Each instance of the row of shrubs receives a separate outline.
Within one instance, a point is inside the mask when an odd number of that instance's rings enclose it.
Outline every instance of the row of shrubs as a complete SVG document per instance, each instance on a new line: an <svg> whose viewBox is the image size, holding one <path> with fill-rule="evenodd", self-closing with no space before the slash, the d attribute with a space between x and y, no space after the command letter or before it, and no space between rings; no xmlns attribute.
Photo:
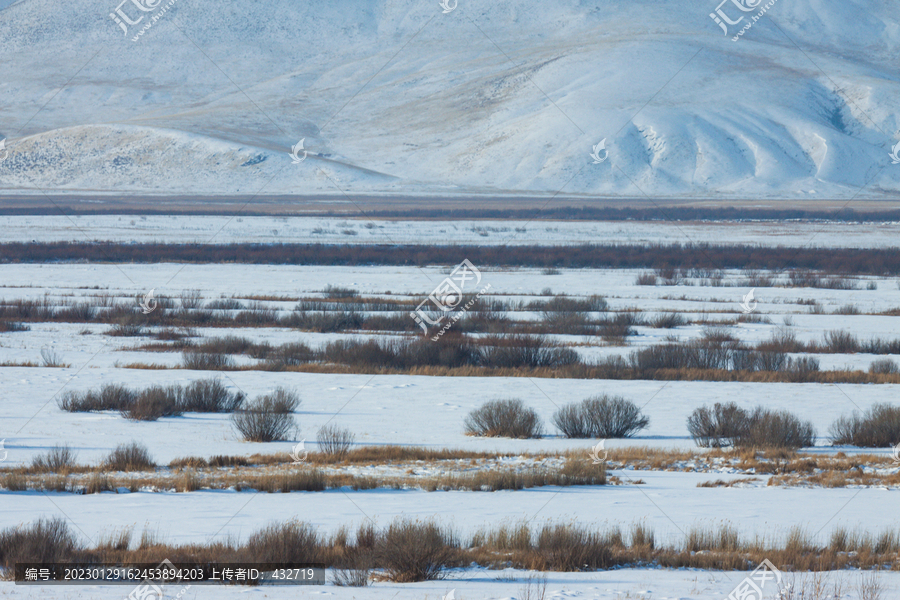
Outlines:
<svg viewBox="0 0 900 600"><path fill-rule="evenodd" d="M634 403L619 396L600 395L561 407L553 416L552 421L566 438L624 438L632 436L649 425L649 420ZM491 400L470 413L465 420L466 435L489 437L538 438L544 434L544 428L537 413L517 399Z"/></svg>
<svg viewBox="0 0 900 600"><path fill-rule="evenodd" d="M667 544L658 540L650 526L636 521L626 532L618 525L602 530L576 523L547 523L533 528L526 523L504 524L479 531L467 539L450 527L431 520L417 520L401 517L378 529L371 520L359 526L354 533L343 527L330 536L323 535L312 524L295 520L271 524L251 534L243 544L232 539L204 544L170 545L145 531L138 544L131 544L132 529L122 531L91 548L84 544L63 518L42 519L0 531L0 567L8 571L17 563L75 562L81 564L126 564L160 562L165 557L176 564L271 563L320 564L331 569L335 586L367 586L376 568L390 581L401 583L443 579L450 569L478 565L486 568L549 571L591 571L631 565L712 570L743 570L768 558L781 568L802 571L856 568L878 568L890 563L900 549L900 534L893 528L876 535L853 534L842 528L835 529L828 545L823 547L801 528L793 528L777 542L746 539L731 525L691 528L681 541ZM543 598L541 586L523 592L523 598Z"/></svg>
<svg viewBox="0 0 900 600"><path fill-rule="evenodd" d="M746 346L721 329L711 329L703 338L684 342L668 342L633 351L626 356L611 355L594 362L584 361L574 349L555 345L544 335L489 335L474 337L452 330L435 340L424 338L403 339L379 338L370 339L358 338L333 341L318 350L299 342L274 347L266 343L256 344L246 338L230 336L211 339L184 349L182 363L185 368L197 370L223 370L237 367L231 354L244 354L263 361L259 368L274 370L315 362L345 365L362 369L408 370L423 367L509 369L564 369L576 366L592 372L569 375L611 379L654 379L659 372L669 373L682 372L779 373L785 381L803 382L819 380L820 364L817 358L809 356L791 357L786 350L763 343L754 348ZM893 360L885 358L874 362L869 371L876 375L897 375L900 369ZM158 350L167 348L154 346Z"/></svg>
<svg viewBox="0 0 900 600"><path fill-rule="evenodd" d="M0 245L0 258L12 262L108 262L111 255L122 263L190 263L371 266L394 266L457 265L461 255L480 267L573 268L675 268L716 269L721 263L736 268L784 271L784 266L790 263L798 273L811 271L886 276L900 273L897 248L839 248L742 245L732 244L622 244L512 245L404 244L364 245L342 244L260 244L256 243L206 244L58 242L38 243L9 242Z"/></svg>
<svg viewBox="0 0 900 600"><path fill-rule="evenodd" d="M242 391L230 391L218 378L195 381L186 386L174 384L166 386L154 386L141 390L134 390L119 384L105 384L98 390L90 390L82 392L68 391L58 399L58 405L63 411L71 412L118 411L127 418L134 420L156 420L162 417L180 415L186 412L211 413L229 413L238 410L246 400Z"/></svg>
<svg viewBox="0 0 900 600"><path fill-rule="evenodd" d="M788 411L757 407L748 410L732 402L696 408L688 418L687 427L692 438L699 446L709 448L783 448L794 449L814 446L817 438L816 429L810 421L805 421ZM631 437L648 426L650 420L635 403L619 396L601 395L561 407L552 417L552 422L566 438L610 439ZM469 414L464 422L467 435L490 437L539 438L545 433L539 414L517 399L491 400ZM876 404L864 413L855 412L836 421L830 429L833 444L866 447L891 447L900 442L900 407L884 404Z"/></svg>
<svg viewBox="0 0 900 600"><path fill-rule="evenodd" d="M142 390L133 390L118 384L106 384L99 389L80 392L70 391L59 398L58 404L61 409L70 412L119 411L125 418L138 421L154 421L164 417L180 416L186 412L211 413L231 413L233 425L246 441L264 442L287 439L297 426L292 414L301 402L296 392L280 387L249 402L242 391L231 392L219 379L197 380L188 385L152 386Z"/></svg>

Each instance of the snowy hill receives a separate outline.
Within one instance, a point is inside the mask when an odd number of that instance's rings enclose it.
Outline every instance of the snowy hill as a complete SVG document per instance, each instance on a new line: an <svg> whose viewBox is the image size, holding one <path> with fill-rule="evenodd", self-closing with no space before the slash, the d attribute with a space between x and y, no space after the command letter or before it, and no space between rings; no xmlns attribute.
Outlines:
<svg viewBox="0 0 900 600"><path fill-rule="evenodd" d="M900 130L900 5L889 0L778 0L753 22L766 4L756 0L730 0L718 6L731 22L727 35L711 17L717 1L635 0L462 0L446 14L436 0L338 0L321 4L282 0L199 3L188 0L126 0L118 12L137 24L115 23L116 2L18 0L0 11L0 135L9 154L0 164L0 193L21 191L239 194L406 193L410 194L509 193L746 198L851 198L865 185L860 197L890 198L900 190L900 169L888 156ZM289 152L302 137L307 159L294 165ZM591 148L605 138L604 161L594 165ZM734 42L736 33L750 22L753 26Z"/></svg>

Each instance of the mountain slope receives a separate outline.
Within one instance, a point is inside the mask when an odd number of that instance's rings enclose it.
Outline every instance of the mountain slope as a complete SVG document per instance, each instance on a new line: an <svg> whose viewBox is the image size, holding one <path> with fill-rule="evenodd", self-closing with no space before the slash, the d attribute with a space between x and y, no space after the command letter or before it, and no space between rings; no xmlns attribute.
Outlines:
<svg viewBox="0 0 900 600"><path fill-rule="evenodd" d="M84 0L59 5L49 0L21 0L0 12L1 92L0 137L7 137L8 157L0 163L0 191L245 194L400 193L419 194L504 193L745 198L891 198L900 190L900 165L892 165L889 152L898 134L900 5L880 0L779 0L735 42L710 17L716 2L685 3L672 0L525 0L514 3L463 0L446 15L436 1L346 0L311 5L282 0L211 5L179 0L131 0L120 7L132 20L145 16L125 34L104 9ZM732 35L751 19L733 3L758 4L760 0L732 0L721 8L730 19L746 18L728 29ZM588 154L602 138L610 155L597 165ZM303 137L308 156L294 165L288 152ZM134 34L159 13L162 17L133 42Z"/></svg>

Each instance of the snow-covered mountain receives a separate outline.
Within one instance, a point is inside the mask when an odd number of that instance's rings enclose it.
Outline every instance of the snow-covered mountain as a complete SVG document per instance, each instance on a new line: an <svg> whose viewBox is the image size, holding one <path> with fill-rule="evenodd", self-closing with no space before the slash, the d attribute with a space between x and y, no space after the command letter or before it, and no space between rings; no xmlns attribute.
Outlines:
<svg viewBox="0 0 900 600"><path fill-rule="evenodd" d="M7 138L0 166L0 193L24 191L234 194L472 193L754 198L892 198L900 191L900 168L888 155L900 137L900 4L892 0L695 0L449 0L447 13L437 0L238 1L217 3L177 0L73 1L1 0L0 25L0 138ZM289 153L302 137L306 159L295 165Z"/></svg>

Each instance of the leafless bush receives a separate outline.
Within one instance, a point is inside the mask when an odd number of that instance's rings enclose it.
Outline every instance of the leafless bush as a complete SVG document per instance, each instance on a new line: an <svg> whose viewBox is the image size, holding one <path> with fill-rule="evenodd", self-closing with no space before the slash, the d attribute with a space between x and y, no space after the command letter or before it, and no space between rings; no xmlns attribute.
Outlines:
<svg viewBox="0 0 900 600"><path fill-rule="evenodd" d="M343 429L333 425L326 425L319 429L317 433L317 443L320 451L330 457L340 460L346 455L355 440L355 436L349 429Z"/></svg>
<svg viewBox="0 0 900 600"><path fill-rule="evenodd" d="M113 471L149 471L155 469L156 466L147 448L140 444L133 442L129 444L121 444L106 457L102 464L105 469Z"/></svg>
<svg viewBox="0 0 900 600"><path fill-rule="evenodd" d="M649 272L645 272L638 275L635 282L636 285L645 286L656 286L658 279L656 275Z"/></svg>
<svg viewBox="0 0 900 600"><path fill-rule="evenodd" d="M887 404L875 404L862 414L856 411L849 416L842 416L831 425L830 432L834 444L843 445L852 445L860 447L891 447L900 442L900 407Z"/></svg>
<svg viewBox="0 0 900 600"><path fill-rule="evenodd" d="M304 364L315 361L317 358L316 352L312 350L309 346L301 342L283 344L270 353L267 359L272 362L288 366L294 366Z"/></svg>
<svg viewBox="0 0 900 600"><path fill-rule="evenodd" d="M290 521L286 523L272 524L250 536L245 547L245 553L255 561L270 563L316 563L320 561L322 554L322 541L312 524L296 521Z"/></svg>
<svg viewBox="0 0 900 600"><path fill-rule="evenodd" d="M336 299L345 299L354 298L359 296L359 292L355 289L343 287L327 285L323 293L327 298Z"/></svg>
<svg viewBox="0 0 900 600"><path fill-rule="evenodd" d="M182 364L185 369L196 370L222 370L234 368L234 361L230 355L219 353L208 353L192 351L186 351L182 353Z"/></svg>
<svg viewBox="0 0 900 600"><path fill-rule="evenodd" d="M45 473L64 473L76 465L76 453L67 445L55 446L45 454L33 457L31 466L33 470Z"/></svg>
<svg viewBox="0 0 900 600"><path fill-rule="evenodd" d="M68 365L64 363L60 355L55 350L48 348L44 348L41 350L42 364L45 367L67 367Z"/></svg>
<svg viewBox="0 0 900 600"><path fill-rule="evenodd" d="M546 575L532 573L525 579L516 600L544 600L546 596L546 591L548 583Z"/></svg>
<svg viewBox="0 0 900 600"><path fill-rule="evenodd" d="M749 427L737 437L736 443L737 447L754 448L782 448L793 449L814 446L816 437L816 430L810 421L802 421L787 410L775 410L758 407L749 416Z"/></svg>
<svg viewBox="0 0 900 600"><path fill-rule="evenodd" d="M291 413L299 403L299 397L294 393L279 387L273 393L259 397L232 415L233 424L246 441L263 442L268 442L287 439L289 434L296 429L296 422Z"/></svg>
<svg viewBox="0 0 900 600"><path fill-rule="evenodd" d="M0 564L7 570L13 570L16 563L30 562L35 563L53 563L71 559L83 548L62 517L47 519L41 518L29 525L12 527L0 531Z"/></svg>
<svg viewBox="0 0 900 600"><path fill-rule="evenodd" d="M131 420L146 421L154 421L163 417L178 416L184 413L180 386L171 385L167 387L161 386L153 386L137 393L133 400L120 411L123 416Z"/></svg>
<svg viewBox="0 0 900 600"><path fill-rule="evenodd" d="M573 524L559 524L555 525L545 525L538 534L534 550L542 560L544 569L555 571L573 571L585 569L600 569L609 568L613 564L610 544L601 533Z"/></svg>
<svg viewBox="0 0 900 600"><path fill-rule="evenodd" d="M138 337L143 335L144 331L143 325L139 323L123 321L115 324L104 334L114 337Z"/></svg>
<svg viewBox="0 0 900 600"><path fill-rule="evenodd" d="M655 317L649 320L648 325L654 328L661 328L670 329L686 325L690 322L680 313L667 312L669 313L661 313Z"/></svg>
<svg viewBox="0 0 900 600"><path fill-rule="evenodd" d="M369 580L372 570L365 568L340 568L334 570L332 574L332 581L335 586L342 587L365 587L369 585Z"/></svg>
<svg viewBox="0 0 900 600"><path fill-rule="evenodd" d="M135 393L124 386L117 384L104 384L98 392L90 391L81 393L75 392L66 392L58 401L59 408L68 412L86 412L112 410L123 410L131 404L135 397Z"/></svg>
<svg viewBox="0 0 900 600"><path fill-rule="evenodd" d="M21 323L15 322L10 321L0 320L0 333L6 333L28 331L30 330L30 327Z"/></svg>
<svg viewBox="0 0 900 600"><path fill-rule="evenodd" d="M241 310L245 309L245 305L238 300L233 298L220 298L210 302L207 307L212 310Z"/></svg>
<svg viewBox="0 0 900 600"><path fill-rule="evenodd" d="M452 531L433 522L421 522L404 519L397 519L377 539L375 551L376 560L385 570L392 581L402 583L440 579L457 554L458 541Z"/></svg>
<svg viewBox="0 0 900 600"><path fill-rule="evenodd" d="M543 367L554 368L579 363L579 354L570 348L559 348L551 347L544 336L510 335L512 336L492 336L485 339L486 346L481 348L481 363L485 366L495 368L514 368L523 367L538 368Z"/></svg>
<svg viewBox="0 0 900 600"><path fill-rule="evenodd" d="M203 304L202 295L200 290L184 290L181 294L180 299L182 308L187 310L200 308Z"/></svg>
<svg viewBox="0 0 900 600"><path fill-rule="evenodd" d="M542 434L542 426L536 412L532 409L527 407L518 399L488 401L479 408L469 413L465 420L466 434L476 436L521 438L539 438Z"/></svg>
<svg viewBox="0 0 900 600"><path fill-rule="evenodd" d="M182 394L183 411L206 413L220 413L233 412L241 406L245 399L245 395L242 391L230 392L219 379L196 380L186 387Z"/></svg>
<svg viewBox="0 0 900 600"><path fill-rule="evenodd" d="M699 446L717 448L735 445L735 441L748 427L749 416L746 411L733 402L723 404L717 403L711 408L705 406L694 410L688 419L688 430L694 440Z"/></svg>
<svg viewBox="0 0 900 600"><path fill-rule="evenodd" d="M880 374L895 374L900 373L900 367L894 360L885 358L886 359L880 359L873 361L869 368L869 373Z"/></svg>
<svg viewBox="0 0 900 600"><path fill-rule="evenodd" d="M555 413L552 419L554 423L567 438L585 438L606 439L631 437L636 433L649 425L649 418L643 415L636 404L619 396L604 395L589 398L579 403L573 403L563 407Z"/></svg>
<svg viewBox="0 0 900 600"><path fill-rule="evenodd" d="M842 330L833 330L826 333L824 337L824 344L831 352L838 353L855 353L859 351L860 347L858 339L852 333Z"/></svg>

